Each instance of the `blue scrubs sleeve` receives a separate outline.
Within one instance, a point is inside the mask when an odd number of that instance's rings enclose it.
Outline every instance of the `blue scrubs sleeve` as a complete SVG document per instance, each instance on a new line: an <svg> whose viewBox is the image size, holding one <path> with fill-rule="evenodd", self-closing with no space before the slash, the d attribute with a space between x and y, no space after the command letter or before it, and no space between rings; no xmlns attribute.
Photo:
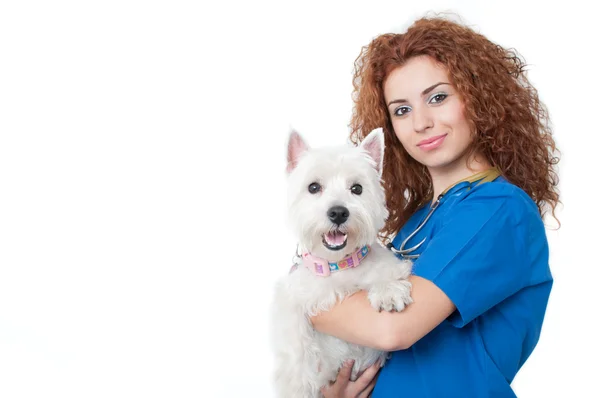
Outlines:
<svg viewBox="0 0 600 398"><path fill-rule="evenodd" d="M448 319L455 327L462 327L477 317L528 285L531 273L531 263L527 258L526 243L531 232L528 226L533 224L531 218L537 217L521 198L510 195L481 195L473 194L456 204L446 217L415 264L413 273L434 282L450 299L458 310Z"/></svg>

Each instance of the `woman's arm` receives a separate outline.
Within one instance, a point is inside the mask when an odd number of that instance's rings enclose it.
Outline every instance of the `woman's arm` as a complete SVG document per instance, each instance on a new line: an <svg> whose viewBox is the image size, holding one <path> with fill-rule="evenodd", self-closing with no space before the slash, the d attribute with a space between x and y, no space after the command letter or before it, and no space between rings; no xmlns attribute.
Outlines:
<svg viewBox="0 0 600 398"><path fill-rule="evenodd" d="M429 280L414 275L409 278L412 284L412 290L411 295L414 302L398 313L380 312L372 308L367 297L367 291L361 291L345 299L340 303L336 304L330 311L321 313L311 318L314 328L320 332L331 335L352 343L387 351L394 351L408 348L432 330L457 309L444 292Z"/></svg>

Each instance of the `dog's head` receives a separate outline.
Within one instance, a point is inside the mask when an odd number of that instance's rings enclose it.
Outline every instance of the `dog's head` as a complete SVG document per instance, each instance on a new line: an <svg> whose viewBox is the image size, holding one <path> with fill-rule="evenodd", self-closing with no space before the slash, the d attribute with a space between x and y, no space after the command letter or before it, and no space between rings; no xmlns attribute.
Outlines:
<svg viewBox="0 0 600 398"><path fill-rule="evenodd" d="M297 236L303 249L319 257L332 261L338 261L356 249L366 244L375 244L379 230L383 227L388 214L385 204L385 196L380 180L383 162L384 142L382 129L378 128L372 131L358 147L349 146L318 149L311 149L298 133L291 132L288 143L288 209L290 225Z"/></svg>

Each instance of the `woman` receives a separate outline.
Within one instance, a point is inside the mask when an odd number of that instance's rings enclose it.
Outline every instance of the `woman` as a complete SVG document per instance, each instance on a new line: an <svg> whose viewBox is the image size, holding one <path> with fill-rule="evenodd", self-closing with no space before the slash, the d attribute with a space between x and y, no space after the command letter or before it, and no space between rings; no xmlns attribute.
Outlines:
<svg viewBox="0 0 600 398"><path fill-rule="evenodd" d="M524 63L516 54L493 43L468 28L447 20L435 18L418 20L403 34L387 34L377 37L362 52L355 65L355 110L351 124L354 143L374 128L384 126L386 145L383 178L390 215L381 236L400 257L413 258L412 293L415 302L399 313L379 313L371 307L364 291L354 294L327 312L311 318L315 329L354 343L393 351L392 356L376 378L377 368L369 368L355 383L348 380L350 364L342 368L336 382L323 390L325 397L385 397L515 397L509 383L531 353L538 340L552 283L548 262L548 247L542 218L549 209L553 213L558 200L555 148L546 110L524 73Z"/></svg>

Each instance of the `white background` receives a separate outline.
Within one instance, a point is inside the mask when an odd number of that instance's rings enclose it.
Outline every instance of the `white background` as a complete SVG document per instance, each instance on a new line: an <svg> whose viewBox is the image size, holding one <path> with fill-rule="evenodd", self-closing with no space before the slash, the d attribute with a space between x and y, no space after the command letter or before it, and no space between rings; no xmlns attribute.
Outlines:
<svg viewBox="0 0 600 398"><path fill-rule="evenodd" d="M430 11L457 11L469 25L503 46L516 48L527 60L530 77L551 113L557 143L562 151L560 230L548 230L555 283L539 345L512 384L519 397L600 397L597 359L600 355L596 318L599 273L597 189L598 121L597 20L582 0L556 3L505 0L494 5L471 1L395 1L379 2L225 2L210 5L192 1L3 1L0 6L0 397L270 397L271 356L267 332L268 312L274 279L288 270L295 243L285 227L285 143L290 126L299 130L313 146L345 143L351 110L351 69L361 47L378 34L403 31L414 19Z"/></svg>

